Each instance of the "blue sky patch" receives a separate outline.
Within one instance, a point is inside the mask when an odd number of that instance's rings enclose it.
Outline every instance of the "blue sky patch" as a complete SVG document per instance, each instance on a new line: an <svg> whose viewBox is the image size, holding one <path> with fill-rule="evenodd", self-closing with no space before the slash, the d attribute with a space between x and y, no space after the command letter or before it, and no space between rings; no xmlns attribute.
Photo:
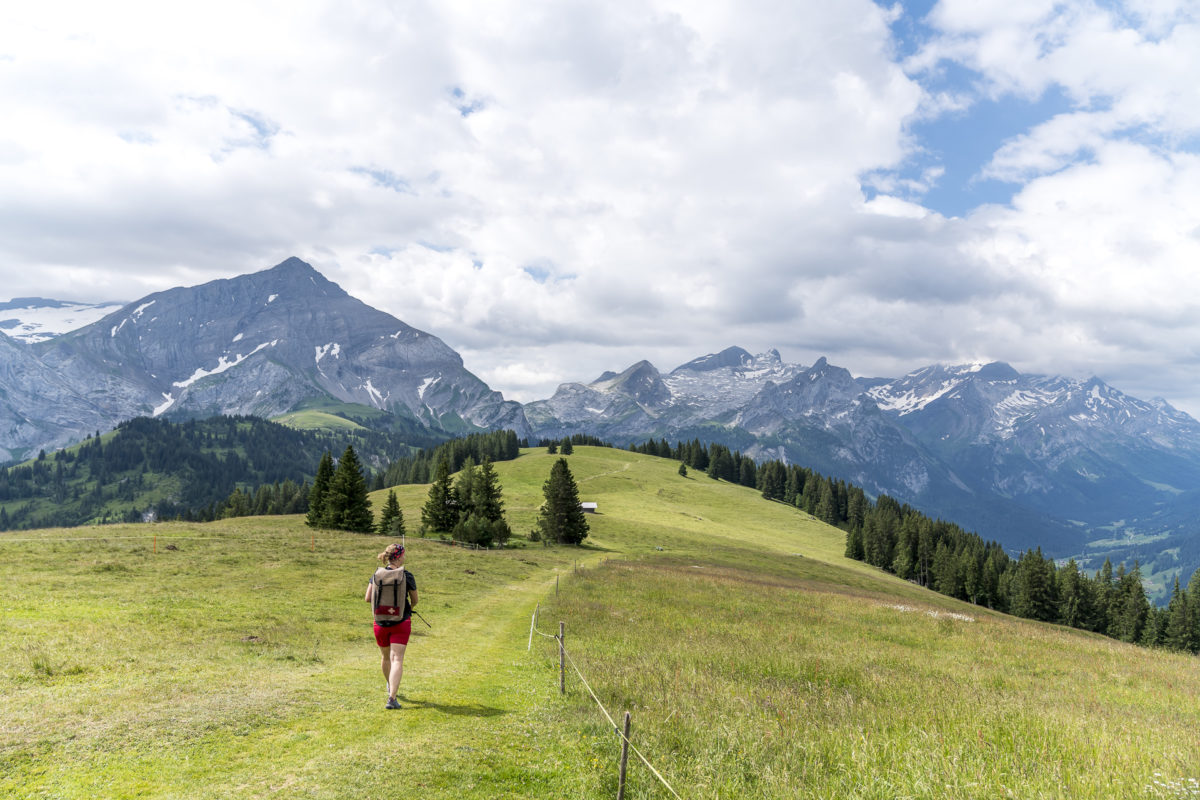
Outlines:
<svg viewBox="0 0 1200 800"><path fill-rule="evenodd" d="M916 155L914 168L917 172L934 165L944 168L944 173L922 198L923 204L948 216L961 216L983 203L1008 203L1021 185L983 176L983 171L1003 144L1061 113L1073 110L1070 101L1059 89L1053 89L1034 101L1007 95L996 100L980 99L964 111L944 115L936 119L915 123L910 130L920 144L921 151Z"/></svg>
<svg viewBox="0 0 1200 800"><path fill-rule="evenodd" d="M474 98L469 98L465 92L459 87L453 87L450 93L452 97L454 106L464 118L485 108L485 104L482 99Z"/></svg>
<svg viewBox="0 0 1200 800"><path fill-rule="evenodd" d="M962 110L945 112L934 118L914 120L907 128L915 147L906 164L898 170L864 176L864 191L868 199L878 194L885 179L898 179L904 186L892 192L948 216L963 216L983 204L1007 204L1021 185L983 175L996 153L1005 143L1057 115L1074 110L1071 99L1057 86L1034 98L1008 94L992 98L980 74L960 64L943 61L930 70L911 75L930 95L947 94L970 103ZM891 25L896 58L900 62L914 55L938 33L924 22L937 0L919 0L901 3L903 11ZM928 177L940 169L942 174L935 178Z"/></svg>
<svg viewBox="0 0 1200 800"><path fill-rule="evenodd" d="M349 167L349 172L367 177L378 187L389 189L396 192L406 194L415 194L408 181L389 170L362 166Z"/></svg>
<svg viewBox="0 0 1200 800"><path fill-rule="evenodd" d="M229 109L230 114L250 126L254 133L250 140L240 140L234 144L250 144L260 149L268 149L270 141L280 130L280 126L257 112Z"/></svg>

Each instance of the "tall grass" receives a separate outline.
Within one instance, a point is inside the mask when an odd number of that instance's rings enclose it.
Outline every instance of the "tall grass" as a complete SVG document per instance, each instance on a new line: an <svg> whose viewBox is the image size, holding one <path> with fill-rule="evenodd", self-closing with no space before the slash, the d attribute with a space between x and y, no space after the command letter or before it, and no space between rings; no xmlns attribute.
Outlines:
<svg viewBox="0 0 1200 800"><path fill-rule="evenodd" d="M749 571L718 557L610 563L585 573L546 613L566 620L575 659L613 710L632 709L637 741L684 797L841 798L1122 798L1175 796L1164 775L1183 786L1200 775L1200 745L1195 734L1200 720L1200 679L1192 658L1131 647L1078 633L962 609L903 602L822 581L784 561ZM582 728L600 730L589 698L576 688L570 717ZM643 775L644 796L667 796L651 790L653 778Z"/></svg>

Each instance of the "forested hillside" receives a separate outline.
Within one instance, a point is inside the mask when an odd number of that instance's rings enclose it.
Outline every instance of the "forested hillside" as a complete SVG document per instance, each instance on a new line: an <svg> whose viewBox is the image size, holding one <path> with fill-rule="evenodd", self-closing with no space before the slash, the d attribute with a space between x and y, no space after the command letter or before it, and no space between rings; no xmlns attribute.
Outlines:
<svg viewBox="0 0 1200 800"><path fill-rule="evenodd" d="M311 480L323 451L341 452L350 444L377 470L412 450L398 435L367 430L301 431L258 418L223 416L177 423L161 419L139 418L124 423L108 434L89 436L82 444L50 454L42 453L33 461L0 470L0 530L42 528L158 518L211 519L220 515L220 507L232 500L242 513L254 513L255 502L282 497L307 499L306 482ZM266 484L275 487L269 499L260 488Z"/></svg>
<svg viewBox="0 0 1200 800"><path fill-rule="evenodd" d="M947 521L933 518L884 494L872 501L860 487L830 478L803 467L774 460L758 463L748 456L718 444L705 445L698 440L671 445L665 440L651 441L629 448L640 453L675 459L714 478L758 489L765 498L796 506L824 522L846 530L846 556L873 565L919 585L955 598L1018 616L1100 633L1123 641L1200 653L1200 581L1193 576L1191 583L1176 578L1165 609L1150 604L1139 563L1114 565L1109 561L1090 576L1071 559L1060 565L1039 548L1028 549L1014 559L1002 546Z"/></svg>

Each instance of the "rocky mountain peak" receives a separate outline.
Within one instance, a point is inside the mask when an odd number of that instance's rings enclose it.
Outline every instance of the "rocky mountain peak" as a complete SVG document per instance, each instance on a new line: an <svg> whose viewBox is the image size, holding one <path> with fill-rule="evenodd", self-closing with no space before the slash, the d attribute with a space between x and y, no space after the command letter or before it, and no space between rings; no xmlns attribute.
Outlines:
<svg viewBox="0 0 1200 800"><path fill-rule="evenodd" d="M744 368L754 362L754 357L747 351L741 347L733 346L714 354L709 354L695 359L676 368L673 372L687 371L698 372L706 372L726 368ZM774 353L777 358L779 354L774 351L769 351Z"/></svg>
<svg viewBox="0 0 1200 800"><path fill-rule="evenodd" d="M1014 381L1020 378L1020 373L1008 364L1004 362L993 362L982 366L975 372L975 376L980 379L988 381Z"/></svg>
<svg viewBox="0 0 1200 800"><path fill-rule="evenodd" d="M434 430L513 428L523 437L530 430L519 403L507 402L464 368L461 357L444 342L354 298L301 259L291 258L260 272L159 292L125 305L92 324L50 340L31 344L22 369L32 390L19 398L0 374L0 397L7 389L15 400L0 410L0 432L8 418L40 420L0 439L0 455L26 447L54 447L136 416L202 416L237 413L271 418L313 399L365 405L417 421ZM47 405L67 421L50 420Z"/></svg>
<svg viewBox="0 0 1200 800"><path fill-rule="evenodd" d="M642 405L655 406L670 401L671 392L664 382L660 373L649 361L642 360L629 367L620 374L592 386L593 389L618 393L630 397Z"/></svg>

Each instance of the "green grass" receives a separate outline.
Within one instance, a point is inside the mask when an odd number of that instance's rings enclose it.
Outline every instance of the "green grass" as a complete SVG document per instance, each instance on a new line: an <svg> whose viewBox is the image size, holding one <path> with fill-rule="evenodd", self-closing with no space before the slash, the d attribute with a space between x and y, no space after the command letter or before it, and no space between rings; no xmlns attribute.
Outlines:
<svg viewBox="0 0 1200 800"><path fill-rule="evenodd" d="M609 449L580 447L568 458L584 499L600 504L584 548L529 544L504 551L474 552L410 538L410 567L420 580L421 611L434 628L416 622L401 691L405 711L388 713L363 591L384 538L307 530L300 518L250 518L200 525L119 526L6 534L0 544L0 797L149 797L613 797L618 740L573 671L560 698L555 643L539 636L527 652L531 613L541 603L540 628L550 633L565 621L567 648L610 712L632 711L634 743L684 798L1181 797L1200 772L1200 676L1194 659L998 615L929 592L842 557L841 533L742 487L676 474L676 463ZM528 533L554 456L529 450L516 461L497 464L514 532ZM670 797L644 766L634 761L627 798ZM426 486L396 487L409 529L418 526Z"/></svg>
<svg viewBox="0 0 1200 800"><path fill-rule="evenodd" d="M345 418L325 411L315 410L304 410L291 412L272 418L272 421L300 430L325 430L337 432L341 431L362 430L364 426Z"/></svg>

